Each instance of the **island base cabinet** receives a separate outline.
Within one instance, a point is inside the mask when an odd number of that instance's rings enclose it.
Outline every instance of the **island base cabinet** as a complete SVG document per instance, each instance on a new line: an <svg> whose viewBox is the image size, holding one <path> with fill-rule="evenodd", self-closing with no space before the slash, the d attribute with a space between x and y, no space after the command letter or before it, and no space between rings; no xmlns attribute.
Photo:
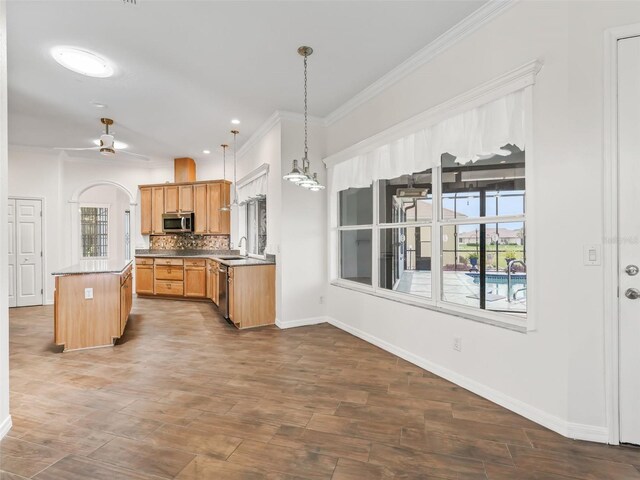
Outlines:
<svg viewBox="0 0 640 480"><path fill-rule="evenodd" d="M131 268L129 267L121 274L105 273L56 276L54 302L54 340L57 345L63 345L65 351L108 346L113 346L114 340L122 336L132 305L132 285Z"/></svg>
<svg viewBox="0 0 640 480"><path fill-rule="evenodd" d="M267 325L275 324L275 265L258 265L229 268L228 299L229 305L228 309L229 319L240 329Z"/></svg>

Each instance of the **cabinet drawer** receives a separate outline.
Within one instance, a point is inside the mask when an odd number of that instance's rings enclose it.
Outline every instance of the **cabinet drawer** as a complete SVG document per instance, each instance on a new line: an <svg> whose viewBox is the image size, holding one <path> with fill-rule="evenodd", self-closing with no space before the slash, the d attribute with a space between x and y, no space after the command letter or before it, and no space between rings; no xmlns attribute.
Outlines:
<svg viewBox="0 0 640 480"><path fill-rule="evenodd" d="M196 266L201 267L205 266L206 260L207 259L185 259L184 262L185 266Z"/></svg>
<svg viewBox="0 0 640 480"><path fill-rule="evenodd" d="M156 295L166 295L183 296L184 290L183 282L157 281L155 281L155 291Z"/></svg>
<svg viewBox="0 0 640 480"><path fill-rule="evenodd" d="M166 266L161 266L156 264L155 269L155 280L168 280L181 281L183 278L183 266L174 266L170 265Z"/></svg>
<svg viewBox="0 0 640 480"><path fill-rule="evenodd" d="M155 261L155 265L166 265L177 266L181 266L185 263L184 262L182 258L177 259L175 258L156 258Z"/></svg>
<svg viewBox="0 0 640 480"><path fill-rule="evenodd" d="M136 257L136 264L139 265L152 265L154 264L154 260L153 258L145 257Z"/></svg>

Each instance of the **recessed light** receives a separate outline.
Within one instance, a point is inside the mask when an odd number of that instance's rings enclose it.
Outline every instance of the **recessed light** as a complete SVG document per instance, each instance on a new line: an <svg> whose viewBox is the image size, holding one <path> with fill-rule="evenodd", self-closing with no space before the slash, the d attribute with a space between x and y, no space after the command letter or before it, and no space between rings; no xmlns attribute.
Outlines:
<svg viewBox="0 0 640 480"><path fill-rule="evenodd" d="M233 119L232 118L231 123L235 125L239 125L241 123L239 119Z"/></svg>
<svg viewBox="0 0 640 480"><path fill-rule="evenodd" d="M506 162L506 160L502 160L501 159L500 164L505 164Z"/></svg>
<svg viewBox="0 0 640 480"><path fill-rule="evenodd" d="M128 144L115 140L113 145L116 150L126 149L128 148ZM100 139L97 139L92 142L97 146L100 146Z"/></svg>
<svg viewBox="0 0 640 480"><path fill-rule="evenodd" d="M211 153L210 150L203 150L202 153L205 154L209 154Z"/></svg>
<svg viewBox="0 0 640 480"><path fill-rule="evenodd" d="M94 101L93 101L91 102L90 102L92 106L96 107L94 108L98 108L102 109L107 108L107 106L106 104Z"/></svg>
<svg viewBox="0 0 640 480"><path fill-rule="evenodd" d="M51 52L52 56L59 64L68 69L86 76L105 78L114 75L114 68L107 60L94 53L74 47L62 46L52 48Z"/></svg>

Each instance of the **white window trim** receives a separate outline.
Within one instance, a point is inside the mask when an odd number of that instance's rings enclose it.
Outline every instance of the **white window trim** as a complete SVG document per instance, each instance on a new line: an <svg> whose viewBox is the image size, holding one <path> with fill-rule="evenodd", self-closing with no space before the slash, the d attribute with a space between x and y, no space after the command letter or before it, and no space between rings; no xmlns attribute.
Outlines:
<svg viewBox="0 0 640 480"><path fill-rule="evenodd" d="M336 257L335 274L330 282L333 286L345 288L413 306L420 307L522 332L530 330L528 321L529 311L529 280L527 284L527 314L490 311L453 303L441 299L442 273L441 230L443 226L474 223L492 223L523 222L529 232L527 215L516 215L441 220L441 166L432 169L432 192L433 212L438 212L431 221L390 223L378 223L379 217L379 180L372 184L373 224L340 226L336 227L338 241L331 247L336 249ZM432 259L431 269L432 275L432 290L429 298L390 290L379 285L379 251L380 245L379 232L384 229L410 227L426 227L431 227ZM339 231L371 230L372 234L372 282L371 286L340 277L341 253L339 242ZM340 201L336 201L338 211L333 213L339 217ZM528 258L529 248L527 239L525 250ZM529 197L528 188L525 197L525 203ZM529 276L528 261L527 270Z"/></svg>
<svg viewBox="0 0 640 480"><path fill-rule="evenodd" d="M527 314L494 312L456 305L441 300L441 279L432 283L431 299L427 299L378 288L378 264L379 238L375 235L376 229L373 225L339 227L339 202L327 196L329 206L334 200L336 208L329 208L328 224L329 230L329 266L331 285L358 291L380 297L525 333L536 330L537 299L535 286L531 279L536 278L535 205L535 194L533 128L533 87L536 77L542 66L541 62L535 61L499 77L443 104L333 155L324 160L328 167L364 152L383 142L388 142L401 133L414 131L434 116L444 118L457 114L465 108L470 108L488 102L517 89L523 88L525 101L525 149L526 153L525 170L526 189L525 202L525 215L500 218L503 223L507 219L526 222L527 240L525 245L527 262ZM372 229L372 287L340 278L340 256L339 231L343 229ZM456 220L439 220L440 213L432 220L432 251L437 253L432 256L432 272L441 272L440 243L440 229L442 225L456 224ZM433 168L432 182L434 186L433 205L434 211L440 212L440 165ZM375 182L373 186L374 220L378 218L378 193ZM499 217L482 217L482 223L492 223L487 221ZM438 195L435 194L435 184L437 188Z"/></svg>
<svg viewBox="0 0 640 480"><path fill-rule="evenodd" d="M248 218L248 204L252 202L257 201L257 199L253 199L246 202L242 205L243 216L241 224L243 225L243 229L245 240L245 255L250 258L253 258L263 260L267 260L266 245L265 247L265 251L262 255L249 252L246 247L248 242L248 224L247 226ZM269 216L267 211L267 225ZM268 207L268 201L267 203L267 209Z"/></svg>
<svg viewBox="0 0 640 480"><path fill-rule="evenodd" d="M109 231L111 227L112 218L111 205L112 204L81 203L78 206L78 211L79 213L81 208L107 208L107 217L108 221L107 228L107 255L105 256L87 257L83 255L82 234L82 218L80 214L78 217L79 238L80 256L81 260L104 260L110 258L111 249L109 247L109 243L110 235Z"/></svg>

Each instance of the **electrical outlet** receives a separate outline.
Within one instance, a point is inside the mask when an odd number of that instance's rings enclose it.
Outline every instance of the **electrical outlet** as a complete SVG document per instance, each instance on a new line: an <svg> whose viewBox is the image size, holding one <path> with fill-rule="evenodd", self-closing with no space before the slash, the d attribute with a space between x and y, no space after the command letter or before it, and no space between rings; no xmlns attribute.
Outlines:
<svg viewBox="0 0 640 480"><path fill-rule="evenodd" d="M453 342L453 349L456 351L461 352L462 348L462 338L460 337L454 337Z"/></svg>
<svg viewBox="0 0 640 480"><path fill-rule="evenodd" d="M84 295L85 293L85 299L93 299L93 288L85 288Z"/></svg>
<svg viewBox="0 0 640 480"><path fill-rule="evenodd" d="M324 304L325 298L324 300L324 296L320 296L319 298L319 302L320 304Z"/></svg>

